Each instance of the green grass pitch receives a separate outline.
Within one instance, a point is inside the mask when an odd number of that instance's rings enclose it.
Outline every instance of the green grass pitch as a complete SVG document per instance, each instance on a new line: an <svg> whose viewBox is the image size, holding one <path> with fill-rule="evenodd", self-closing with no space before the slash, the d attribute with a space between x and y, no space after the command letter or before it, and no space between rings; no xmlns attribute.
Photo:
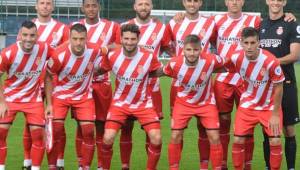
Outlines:
<svg viewBox="0 0 300 170"><path fill-rule="evenodd" d="M22 139L24 123L24 119L22 114L19 113L9 133L8 140L8 153L6 163L6 170L15 170L20 169L23 164L23 148ZM190 123L189 128L185 131L184 138L184 147L180 164L182 170L192 170L199 169L199 157L197 144L198 135L195 118ZM165 118L161 121L162 130L163 146L161 156L158 167L158 170L168 170L167 148L170 136L170 128L169 103L170 79L165 77L161 79L161 87L163 98L163 109ZM140 170L145 169L147 156L146 156L144 144L145 142L145 133L141 130L139 125L136 122L133 137L133 149L131 161L131 170ZM65 152L65 170L73 170L77 169L77 164L74 145L76 124L74 120L71 120L69 116L66 121L67 141ZM258 125L255 132L255 147L253 159L253 169L257 169L261 170L264 169L264 165L262 149L262 138L261 129ZM116 139L114 146L114 151L111 170L119 170L121 166L119 152L119 143ZM300 167L300 149L298 149L296 161L297 161L296 167ZM233 169L231 159L231 149L229 149L229 153L228 155L229 159L228 163L229 165L229 169ZM300 72L300 64L295 64L296 73ZM96 169L96 154L92 166L92 170ZM47 169L47 162L44 158L42 169ZM300 135L298 134L297 138L298 148L300 145ZM282 169L286 169L285 158L282 164ZM297 77L299 88L300 75L298 73ZM300 131L299 124L296 128L296 132ZM231 141L230 146L231 148L232 143Z"/></svg>

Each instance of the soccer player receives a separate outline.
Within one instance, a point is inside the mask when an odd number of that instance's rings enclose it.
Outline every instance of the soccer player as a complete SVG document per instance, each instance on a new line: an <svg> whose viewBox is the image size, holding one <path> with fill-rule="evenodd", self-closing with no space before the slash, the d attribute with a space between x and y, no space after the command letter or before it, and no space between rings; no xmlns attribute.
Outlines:
<svg viewBox="0 0 300 170"><path fill-rule="evenodd" d="M286 6L287 0L266 0L269 10L269 14L268 18L264 19L261 24L260 31L260 43L262 48L267 50L277 57L280 62L283 72L285 76L285 80L283 83L283 96L282 100L283 122L283 130L285 137L285 153L287 165L288 170L295 170L296 148L296 136L294 125L298 123L299 121L298 103L297 86L295 74L294 65L300 55L300 25L295 22L288 22L284 21L285 15L283 9ZM264 147L265 159L267 168L270 169L271 163L268 158L270 154L267 135L265 133Z"/></svg>
<svg viewBox="0 0 300 170"><path fill-rule="evenodd" d="M46 112L53 116L53 148L48 156L48 165L50 170L56 169L56 161L59 148L57 146L58 142L62 135L64 126L64 121L70 107L80 127L81 133L83 137L82 150L82 160L83 170L89 169L93 158L95 141L94 138L94 130L95 112L94 101L92 97L92 82L95 62L99 59L101 52L100 46L93 44L87 42L87 31L85 26L81 24L75 24L70 29L70 41L59 47L48 61L46 78L45 79L45 88L47 103L47 107ZM55 79L51 78L54 76L58 77ZM54 90L52 84L55 84Z"/></svg>
<svg viewBox="0 0 300 170"><path fill-rule="evenodd" d="M38 41L44 42L49 44L51 47L55 48L61 44L68 40L69 34L69 28L64 24L52 18L51 15L54 10L54 7L53 0L37 0L35 8L37 12L37 18L36 18L32 20L35 24L37 26L38 32ZM28 126L25 126L24 131L23 137L24 151L24 162L23 167L24 165L23 169L30 168L31 164L30 152L32 144L30 133ZM59 158L56 163L61 167L65 166L64 165L64 161L63 159L64 155L64 151L61 151ZM64 135L61 140L61 144L64 149L65 141L65 132ZM42 91L44 86L43 82L44 80L42 77Z"/></svg>
<svg viewBox="0 0 300 170"><path fill-rule="evenodd" d="M103 170L109 170L113 152L112 147L113 143L118 131L126 121L129 116L132 116L136 118L146 132L150 140L148 151L147 170L155 170L159 159L161 150L161 136L159 118L154 109L152 102L150 87L148 81L149 77L149 73L158 69L162 66L157 57L152 53L138 46L139 36L140 32L139 27L133 24L126 24L121 27L121 40L122 48L117 49L109 54L107 64L102 67L102 69L107 71L111 70L116 77L116 88L112 103L110 107L105 126L105 131L104 135L102 152L103 156Z"/></svg>
<svg viewBox="0 0 300 170"><path fill-rule="evenodd" d="M203 0L182 0L183 5L185 9L184 19L177 23L173 18L167 26L167 32L171 35L167 37L175 44L175 56L181 56L183 49L183 44L185 37L191 34L198 35L201 40L202 51L207 52L210 48L210 44L209 42L211 38L215 25L213 18L208 18L204 17L199 14L199 10L203 4ZM209 146L209 140L208 142L205 132L205 130L198 121L199 137L198 142L198 146L200 153L200 163L202 169L207 169L208 165L209 147L204 147L202 145ZM178 86L178 82L173 78L170 95L170 102L171 112L172 112L176 95L176 89Z"/></svg>
<svg viewBox="0 0 300 170"><path fill-rule="evenodd" d="M135 12L136 10L136 17L122 24L135 24L139 27L140 31L140 40L138 44L139 46L144 48L154 53L154 56L158 56L162 50L168 49L168 41L165 35L165 25L156 19L152 19L150 15L153 8L152 0L135 0L134 7ZM132 118L129 118L121 130L120 143L120 152L122 164L122 169L127 169L131 166L129 164L130 162L130 157L132 149L132 133L134 122ZM151 92L154 107L160 119L164 118L163 117L162 108L162 99L159 80L158 78L150 78L150 83L152 94ZM117 38L117 43L121 44L120 43L121 38L120 31L118 31ZM149 139L150 138L146 137L146 145L145 147L147 151L149 143Z"/></svg>
<svg viewBox="0 0 300 170"><path fill-rule="evenodd" d="M255 27L258 31L261 19L259 16L250 15L242 13L242 8L244 4L244 0L225 0L225 5L227 6L228 12L225 14L221 14L214 16L214 18L216 25L214 35L215 33L217 54L221 56L224 60L236 51L241 49L240 43L241 39L241 32L243 28L248 27ZM243 91L242 81L238 73L230 73L225 73L217 74L214 84L214 88L217 106L219 111L220 121L220 136L223 148L223 161L222 168L223 170L227 169L227 162L228 148L230 137L231 113L233 109L234 103L238 106L240 97ZM245 170L250 170L254 146L253 136L249 136L246 140L245 145Z"/></svg>
<svg viewBox="0 0 300 170"><path fill-rule="evenodd" d="M218 111L215 102L212 85L211 76L214 70L218 69L223 67L223 61L220 57L213 54L202 52L201 47L201 39L196 35L188 35L184 41L183 53L181 56L173 57L169 63L164 68L164 74L179 80L179 85L172 115L172 122L171 126L172 130L171 136L171 140L169 144L169 170L178 170L181 156L184 129L187 128L189 120L194 116L197 117L206 130L210 144L210 156L213 170L221 169L223 152L219 134L219 120Z"/></svg>
<svg viewBox="0 0 300 170"><path fill-rule="evenodd" d="M234 142L232 148L232 156L234 168L237 170L244 170L245 148L245 137L254 133L254 128L258 123L262 125L264 132L267 134L270 141L270 148L271 152L270 159L271 170L279 170L282 159L282 150L280 137L282 128L282 113L280 108L282 97L284 76L280 65L280 61L276 59L276 57L267 51L259 48L259 33L254 27L245 27L241 34L241 44L243 49L231 55L226 61L225 66L231 72L235 72L239 73L242 79L245 90L241 96L234 123Z"/></svg>
<svg viewBox="0 0 300 170"><path fill-rule="evenodd" d="M111 48L113 43L115 42L117 30L119 29L119 25L117 23L103 19L99 17L99 13L101 8L100 4L100 0L83 0L81 11L85 14L85 18L72 24L79 23L84 24L87 29L87 41L92 43L96 43L102 47L107 47ZM104 130L104 124L111 101L112 97L112 91L110 78L108 73L100 76L94 76L93 81L93 97L95 102L96 116L96 141L98 161L98 166L99 170L102 166L101 157L101 147L103 138ZM81 151L82 137L81 130L77 127L76 140L76 148L79 165L81 167L81 162L82 156Z"/></svg>
<svg viewBox="0 0 300 170"><path fill-rule="evenodd" d="M46 61L51 54L51 49L46 43L37 42L38 36L36 25L31 21L23 21L20 31L19 40L18 42L2 50L0 58L0 76L2 77L5 72L7 75L5 79L4 86L0 85L0 162L0 170L5 170L5 162L7 151L6 140L9 129L13 122L18 111L19 112L24 112L26 123L29 127L32 141L31 143L30 158L32 158L32 165L31 170L39 170L42 162L45 148L44 145L44 127L45 123L44 106L41 91L41 83L40 79L43 71L45 68Z"/></svg>

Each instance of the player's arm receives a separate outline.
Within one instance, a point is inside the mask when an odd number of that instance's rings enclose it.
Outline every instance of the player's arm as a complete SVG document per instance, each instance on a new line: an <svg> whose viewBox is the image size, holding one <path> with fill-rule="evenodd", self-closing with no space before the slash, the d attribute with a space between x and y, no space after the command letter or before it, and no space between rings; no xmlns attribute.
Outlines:
<svg viewBox="0 0 300 170"><path fill-rule="evenodd" d="M3 90L2 79L3 73L0 73L0 118L5 118L3 117L7 114L8 108L8 107L5 101L5 96L4 98Z"/></svg>
<svg viewBox="0 0 300 170"><path fill-rule="evenodd" d="M149 73L149 76L150 78L155 77L159 77L166 76L166 75L163 70L164 70L164 67L162 67L158 69Z"/></svg>
<svg viewBox="0 0 300 170"><path fill-rule="evenodd" d="M270 127L272 131L274 136L279 136L280 134L280 108L282 99L283 89L283 83L281 82L279 83L275 83L274 86L274 93L273 97L274 105L274 109L272 113L272 115L269 122L269 129Z"/></svg>
<svg viewBox="0 0 300 170"><path fill-rule="evenodd" d="M52 100L53 84L52 85L53 79L53 77L52 72L51 74L49 70L47 70L45 77L44 83L45 85L45 93L47 106L45 110L45 114L47 118L49 115L53 115Z"/></svg>
<svg viewBox="0 0 300 170"><path fill-rule="evenodd" d="M297 57L300 56L300 43L292 43L290 46L290 53L287 55L281 58L278 58L280 62L280 64L284 65L296 62L299 58Z"/></svg>

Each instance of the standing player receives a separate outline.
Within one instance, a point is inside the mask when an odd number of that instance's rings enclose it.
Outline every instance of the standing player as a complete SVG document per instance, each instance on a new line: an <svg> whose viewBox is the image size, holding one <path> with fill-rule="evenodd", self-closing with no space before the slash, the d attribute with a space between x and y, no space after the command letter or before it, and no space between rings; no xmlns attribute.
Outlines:
<svg viewBox="0 0 300 170"><path fill-rule="evenodd" d="M234 126L234 142L232 148L232 157L235 170L244 170L245 148L245 136L253 135L254 127L259 123L261 124L265 133L267 134L270 141L270 148L271 152L270 159L271 170L279 170L282 159L282 149L280 136L282 128L282 122L281 101L282 97L284 76L278 59L269 52L259 48L259 37L258 32L255 28L247 27L243 29L241 37L242 37L241 43L243 50L238 51L230 56L225 64L230 72L238 72L243 80L245 91L241 94L240 104L237 111Z"/></svg>
<svg viewBox="0 0 300 170"><path fill-rule="evenodd" d="M206 52L210 49L210 45L209 41L212 35L215 25L215 24L212 18L208 18L204 17L199 14L199 10L203 3L203 0L182 0L183 6L185 7L185 11L184 18L181 22L177 23L173 18L167 26L167 32L170 33L169 39L175 43L175 47L176 51L175 56L181 56L183 49L183 42L186 36L193 34L198 35L201 40L201 46L203 51ZM209 151L208 147L209 145L204 128L200 128L201 126L200 122L198 122L199 136L198 142L198 146L200 153L200 163L203 170L208 168ZM170 98L170 102L171 112L172 112L177 92L176 88L178 87L178 83L173 78L171 89Z"/></svg>
<svg viewBox="0 0 300 170"><path fill-rule="evenodd" d="M112 103L110 107L105 126L105 131L103 143L103 169L106 170L110 169L110 165L112 157L112 146L118 131L126 121L129 116L135 116L149 136L150 142L148 149L148 153L147 170L155 170L160 157L161 147L161 136L159 119L153 107L150 88L148 80L149 78L149 73L158 69L162 66L157 57L145 49L138 47L139 35L140 34L139 27L133 24L126 24L121 27L121 40L122 48L117 49L109 54L108 59L108 65L102 68L107 71L110 70L116 75L116 88Z"/></svg>
<svg viewBox="0 0 300 170"><path fill-rule="evenodd" d="M159 56L161 49L165 49L168 45L165 34L165 25L158 21L152 19L150 15L153 8L152 0L135 0L134 7L135 12L136 10L136 17L123 24L135 24L139 27L140 31L140 39L138 45L152 52L155 56ZM132 119L128 119L125 125L121 128L120 147L120 152L122 164L122 169L128 169L129 167L131 151L132 151L132 137L133 123L134 123ZM161 120L163 118L162 107L162 99L159 80L158 78L151 78L150 83L154 108ZM120 43L120 30L117 35L117 43ZM146 151L149 144L149 139L150 138L146 137Z"/></svg>
<svg viewBox="0 0 300 170"><path fill-rule="evenodd" d="M68 40L69 30L67 26L60 22L55 20L51 17L52 12L54 11L54 7L53 0L37 0L35 8L37 12L37 18L33 19L33 21L37 27L38 31L38 41L48 43L51 47L55 48L61 44ZM30 133L28 126L25 126L24 131L23 137L24 151L24 169L29 168L30 168L31 164L30 152L32 143ZM64 162L63 159L64 155L64 151L62 151L57 162L58 165L62 167L64 166ZM61 146L62 144L64 148L65 142L65 132L64 135L61 140ZM42 88L44 87L43 83L44 79L42 77Z"/></svg>
<svg viewBox="0 0 300 170"><path fill-rule="evenodd" d="M45 89L47 102L47 109L46 111L53 115L53 142L54 140L53 148L49 154L48 161L49 169L52 170L56 169L56 161L59 148L57 146L57 141L60 139L63 132L64 125L64 121L70 107L80 127L83 138L82 149L82 159L83 169L89 169L93 158L95 141L94 140L94 130L95 112L94 101L92 97L92 84L94 65L96 60L98 60L101 51L99 46L87 42L87 31L84 25L80 24L74 24L70 30L70 38L69 42L57 48L53 56L49 59L47 69ZM57 76L53 83L55 86L53 90L52 79L53 76Z"/></svg>
<svg viewBox="0 0 300 170"><path fill-rule="evenodd" d="M225 0L225 5L227 6L228 12L225 14L216 15L214 18L216 24L215 31L216 44L217 54L221 56L224 60L236 51L241 49L240 43L241 37L241 32L243 28L248 27L255 27L258 31L259 27L261 18L257 16L249 15L242 13L242 8L244 4L244 0ZM220 117L220 136L223 148L223 161L222 168L223 170L227 169L227 163L228 147L230 139L230 135L231 113L233 109L234 103L238 106L240 97L243 91L243 87L241 79L238 73L230 73L225 73L217 74L214 85L217 106L219 111ZM251 136L246 139L245 146L246 150L245 151L245 170L251 169L251 163L253 152L254 145L253 136Z"/></svg>
<svg viewBox="0 0 300 170"><path fill-rule="evenodd" d="M30 21L26 21L22 23L19 38L20 41L3 50L0 57L0 77L6 72L7 74L3 88L0 83L0 161L0 170L5 170L5 161L7 152L6 139L8 131L16 116L17 112L23 112L25 116L26 122L30 130L29 132L32 140L31 145L30 156L32 159L32 165L31 170L39 170L42 162L45 148L44 145L44 127L45 123L44 106L42 98L40 79L45 66L46 61L51 54L50 48L46 43L37 42L38 36L37 29L34 23Z"/></svg>
<svg viewBox="0 0 300 170"><path fill-rule="evenodd" d="M100 0L83 0L81 11L85 14L85 18L72 24L79 23L84 25L87 29L87 41L91 43L95 43L103 47L111 46L111 44L115 42L116 37L116 33L119 27L116 23L100 18L99 17L99 13L101 8L100 4ZM96 139L98 162L98 166L99 170L102 166L101 157L101 147L103 138L104 130L104 124L111 101L112 95L111 80L110 82L109 74L105 74L100 76L94 76L93 83L93 97L95 101L96 117ZM81 151L82 137L81 130L77 127L76 144L76 148L79 165L81 167L81 160L82 156Z"/></svg>
<svg viewBox="0 0 300 170"><path fill-rule="evenodd" d="M267 50L277 57L280 62L284 74L286 79L283 83L283 96L282 100L283 122L284 127L283 130L285 137L285 152L287 165L287 169L291 170L295 169L296 150L296 142L294 125L298 123L299 121L298 102L296 76L295 78L294 62L297 61L300 54L300 25L295 22L288 22L284 21L284 14L283 9L287 2L287 0L266 0L267 4L269 8L269 17L263 20L261 24L260 33L260 43L262 48ZM266 167L270 169L269 153L270 154L267 135L265 135L264 148Z"/></svg>
<svg viewBox="0 0 300 170"><path fill-rule="evenodd" d="M215 102L211 79L211 75L215 69L223 67L223 60L218 56L201 52L201 39L196 35L188 35L184 41L183 53L182 56L174 57L164 68L164 74L174 78L178 80L180 85L177 90L177 94L172 116L172 122L171 126L172 130L171 139L169 146L169 170L178 170L181 156L184 129L187 128L188 122L195 115L197 118L206 129L210 144L210 156L213 170L221 169L222 161L222 147L219 136L219 120L218 111Z"/></svg>

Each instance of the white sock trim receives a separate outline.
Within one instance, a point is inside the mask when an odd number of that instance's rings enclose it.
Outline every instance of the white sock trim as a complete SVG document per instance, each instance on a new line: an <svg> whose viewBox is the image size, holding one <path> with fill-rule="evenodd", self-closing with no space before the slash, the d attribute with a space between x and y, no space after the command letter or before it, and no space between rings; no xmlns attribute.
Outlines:
<svg viewBox="0 0 300 170"><path fill-rule="evenodd" d="M23 165L26 167L33 165L32 164L32 160L30 159L26 159L23 161Z"/></svg>

